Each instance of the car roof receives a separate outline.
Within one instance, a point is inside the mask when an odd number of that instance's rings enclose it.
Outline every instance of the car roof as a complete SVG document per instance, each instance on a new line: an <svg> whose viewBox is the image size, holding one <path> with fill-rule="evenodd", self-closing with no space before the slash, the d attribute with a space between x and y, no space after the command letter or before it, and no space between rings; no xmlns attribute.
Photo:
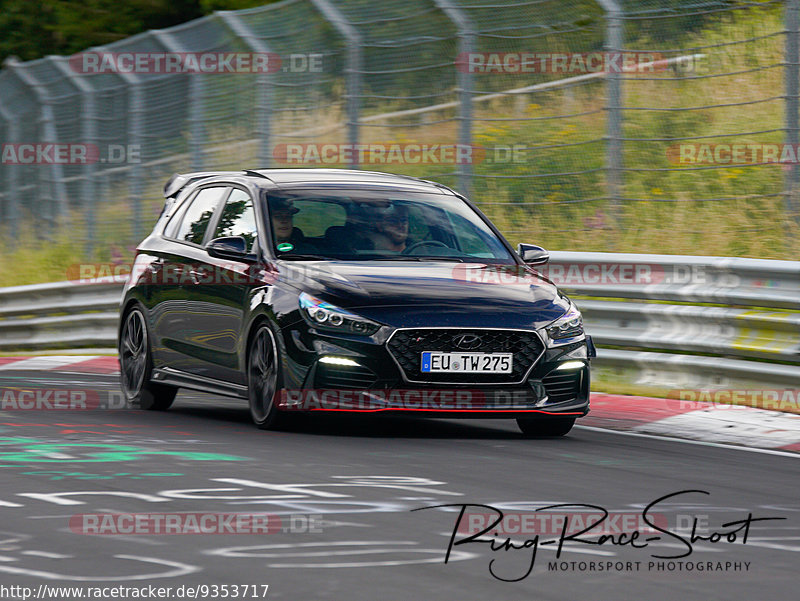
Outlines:
<svg viewBox="0 0 800 601"><path fill-rule="evenodd" d="M277 184L373 184L412 186L420 186L429 188L440 189L444 186L409 176L378 172L344 169L262 169L254 172L270 179Z"/></svg>
<svg viewBox="0 0 800 601"><path fill-rule="evenodd" d="M445 185L409 176L378 172L343 169L299 169L266 169L235 171L220 171L177 174L172 177L165 187L165 196L170 196L189 184L213 178L236 177L264 178L281 187L313 186L318 187L384 187L414 191L456 194L453 190Z"/></svg>

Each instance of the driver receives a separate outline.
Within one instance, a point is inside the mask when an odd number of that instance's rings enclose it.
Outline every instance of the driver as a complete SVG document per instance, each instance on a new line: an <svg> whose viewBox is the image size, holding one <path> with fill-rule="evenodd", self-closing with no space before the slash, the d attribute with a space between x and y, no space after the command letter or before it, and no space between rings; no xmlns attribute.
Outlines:
<svg viewBox="0 0 800 601"><path fill-rule="evenodd" d="M280 244L287 243L295 247L302 244L306 241L302 230L294 226L293 221L294 215L298 213L299 209L294 206L292 200L278 197L272 197L269 201L269 206L276 246Z"/></svg>
<svg viewBox="0 0 800 601"><path fill-rule="evenodd" d="M400 205L392 205L384 210L378 219L375 224L375 230L371 234L372 241L376 250L387 250L397 252L401 252L407 248L410 244L409 233L409 217L407 207Z"/></svg>

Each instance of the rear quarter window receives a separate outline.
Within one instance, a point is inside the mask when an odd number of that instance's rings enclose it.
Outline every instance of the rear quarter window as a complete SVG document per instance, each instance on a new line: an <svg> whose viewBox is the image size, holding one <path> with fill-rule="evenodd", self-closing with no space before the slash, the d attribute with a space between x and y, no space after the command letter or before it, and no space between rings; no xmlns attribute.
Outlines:
<svg viewBox="0 0 800 601"><path fill-rule="evenodd" d="M187 207L178 211L169 222L165 230L165 236L181 241L200 245L203 241L207 230L216 209L219 205L223 195L227 192L228 186L202 188L187 205Z"/></svg>

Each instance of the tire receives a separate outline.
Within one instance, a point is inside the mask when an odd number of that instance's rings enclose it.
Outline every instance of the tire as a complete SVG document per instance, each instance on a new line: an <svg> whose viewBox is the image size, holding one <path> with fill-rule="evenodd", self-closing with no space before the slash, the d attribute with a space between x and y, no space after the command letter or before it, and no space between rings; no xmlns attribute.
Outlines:
<svg viewBox="0 0 800 601"><path fill-rule="evenodd" d="M146 410L167 410L172 405L178 390L174 387L151 382L152 368L152 359L148 332L145 317L140 308L134 308L125 314L119 343L120 379L122 390L129 404L135 407Z"/></svg>
<svg viewBox="0 0 800 601"><path fill-rule="evenodd" d="M546 418L542 419L532 418L517 418L517 423L523 434L527 437L558 437L563 436L570 432L575 422L575 418L559 417L561 418Z"/></svg>
<svg viewBox="0 0 800 601"><path fill-rule="evenodd" d="M280 396L282 382L278 351L274 331L266 324L261 324L257 329L251 340L247 357L247 371L248 393L250 412L253 423L260 429L267 430L280 428L286 421L285 414L277 408L277 402Z"/></svg>

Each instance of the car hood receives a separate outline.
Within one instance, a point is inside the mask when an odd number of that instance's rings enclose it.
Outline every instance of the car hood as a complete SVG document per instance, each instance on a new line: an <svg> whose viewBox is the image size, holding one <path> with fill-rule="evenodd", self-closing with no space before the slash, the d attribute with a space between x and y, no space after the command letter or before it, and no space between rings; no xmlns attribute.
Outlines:
<svg viewBox="0 0 800 601"><path fill-rule="evenodd" d="M398 327L433 326L528 328L539 328L562 316L570 302L560 295L555 285L528 267L428 261L424 262L361 262L331 261L327 262L283 262L280 268L281 280L316 297L379 322Z"/></svg>

